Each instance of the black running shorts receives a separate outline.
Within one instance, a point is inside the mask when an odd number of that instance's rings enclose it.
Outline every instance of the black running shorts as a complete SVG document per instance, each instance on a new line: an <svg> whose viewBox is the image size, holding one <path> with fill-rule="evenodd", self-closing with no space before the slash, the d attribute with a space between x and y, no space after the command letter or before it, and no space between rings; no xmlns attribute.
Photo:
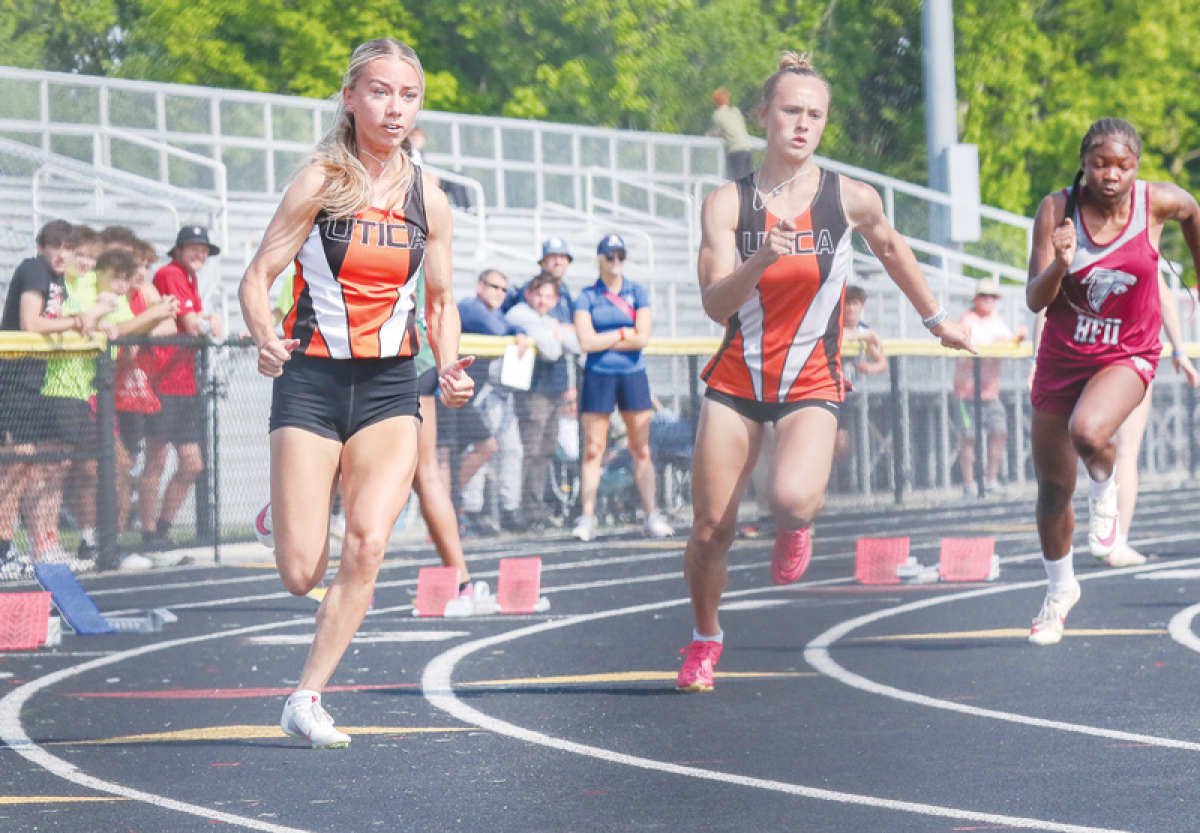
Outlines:
<svg viewBox="0 0 1200 833"><path fill-rule="evenodd" d="M343 443L359 431L378 422L397 416L420 417L417 375L412 357L402 357L341 360L293 354L283 367L283 375L274 380L269 428L271 432L283 427L295 427Z"/></svg>

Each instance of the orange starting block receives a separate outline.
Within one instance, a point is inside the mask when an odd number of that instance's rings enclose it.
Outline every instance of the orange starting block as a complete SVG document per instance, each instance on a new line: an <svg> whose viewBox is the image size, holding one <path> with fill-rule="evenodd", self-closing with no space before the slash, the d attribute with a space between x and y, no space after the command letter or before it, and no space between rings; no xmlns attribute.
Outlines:
<svg viewBox="0 0 1200 833"><path fill-rule="evenodd" d="M413 611L413 616L428 617L440 617L444 615L447 604L458 597L458 570L454 567L424 567L419 570L416 598Z"/></svg>
<svg viewBox="0 0 1200 833"><path fill-rule="evenodd" d="M51 597L50 592L34 592L30 593L10 593L0 594L0 650L33 650L47 642Z"/></svg>
<svg viewBox="0 0 1200 833"><path fill-rule="evenodd" d="M900 584L901 580L897 570L909 560L910 540L907 536L896 538L862 538L857 541L856 552L855 579L861 583L870 585L885 584Z"/></svg>
<svg viewBox="0 0 1200 833"><path fill-rule="evenodd" d="M544 612L550 608L549 598L540 597L540 581L541 559L537 557L501 559L499 563L499 574L496 598L499 612L503 614Z"/></svg>
<svg viewBox="0 0 1200 833"><path fill-rule="evenodd" d="M939 573L941 580L951 582L969 582L993 580L998 576L998 561L995 557L995 538L957 539L947 538L942 540L939 564Z"/></svg>

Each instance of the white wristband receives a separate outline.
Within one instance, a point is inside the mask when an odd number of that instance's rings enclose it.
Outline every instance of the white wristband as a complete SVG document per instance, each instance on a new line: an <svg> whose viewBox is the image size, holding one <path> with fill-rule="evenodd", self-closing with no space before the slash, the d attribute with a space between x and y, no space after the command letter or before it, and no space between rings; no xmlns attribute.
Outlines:
<svg viewBox="0 0 1200 833"><path fill-rule="evenodd" d="M925 328L930 329L936 326L949 316L944 307L940 307L931 317L922 319L922 323Z"/></svg>

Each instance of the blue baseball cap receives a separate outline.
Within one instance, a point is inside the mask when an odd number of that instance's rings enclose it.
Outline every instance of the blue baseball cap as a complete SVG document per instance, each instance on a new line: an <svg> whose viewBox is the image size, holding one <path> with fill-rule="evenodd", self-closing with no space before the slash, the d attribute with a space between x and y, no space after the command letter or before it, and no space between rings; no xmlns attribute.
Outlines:
<svg viewBox="0 0 1200 833"><path fill-rule="evenodd" d="M609 234L601 240L597 248L597 254L603 256L609 255L616 251L626 251L626 246L622 238L616 234Z"/></svg>
<svg viewBox="0 0 1200 833"><path fill-rule="evenodd" d="M562 255L567 257L569 261L573 261L568 245L562 238L557 237L553 237L546 240L542 245L542 252L541 261L550 255Z"/></svg>

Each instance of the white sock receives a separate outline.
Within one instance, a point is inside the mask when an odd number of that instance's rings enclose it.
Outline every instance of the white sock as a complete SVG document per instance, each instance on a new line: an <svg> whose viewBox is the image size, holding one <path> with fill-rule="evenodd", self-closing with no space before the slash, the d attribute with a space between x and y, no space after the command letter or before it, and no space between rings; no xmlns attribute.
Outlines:
<svg viewBox="0 0 1200 833"><path fill-rule="evenodd" d="M714 636L705 636L700 634L697 629L693 629L693 641L705 641L714 642L718 644L723 644L723 631Z"/></svg>
<svg viewBox="0 0 1200 833"><path fill-rule="evenodd" d="M1108 493L1110 489L1115 487L1115 470L1105 481L1096 481L1089 478L1088 488L1090 497L1094 499L1099 499L1105 497Z"/></svg>
<svg viewBox="0 0 1200 833"><path fill-rule="evenodd" d="M90 546L96 546L95 528L85 528L80 530L80 534L83 541Z"/></svg>
<svg viewBox="0 0 1200 833"><path fill-rule="evenodd" d="M1049 580L1048 590L1049 594L1058 594L1067 590L1075 580L1073 568L1073 546L1063 558L1054 562L1043 557L1043 564Z"/></svg>
<svg viewBox="0 0 1200 833"><path fill-rule="evenodd" d="M314 698L316 702L320 703L320 693L314 690L308 689L302 689L294 692L289 698L288 703L293 704L307 700L312 701Z"/></svg>

